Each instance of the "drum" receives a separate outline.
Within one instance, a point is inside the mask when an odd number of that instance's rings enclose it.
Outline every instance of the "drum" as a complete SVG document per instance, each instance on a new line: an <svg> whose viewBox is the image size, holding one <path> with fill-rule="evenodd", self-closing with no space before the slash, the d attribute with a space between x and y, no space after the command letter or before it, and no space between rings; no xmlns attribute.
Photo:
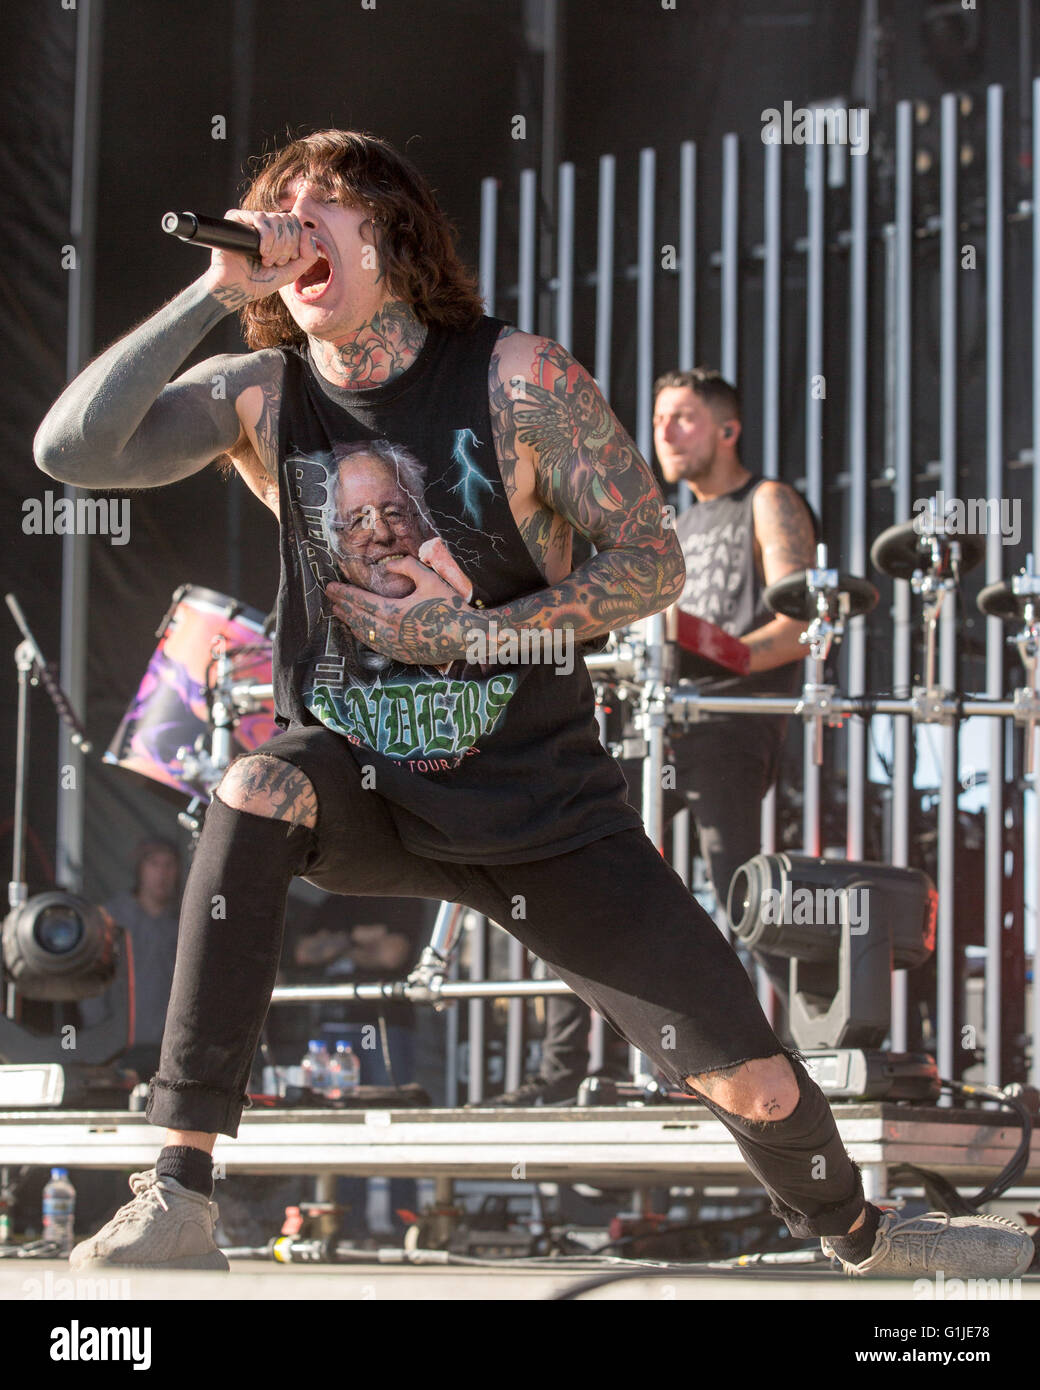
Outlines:
<svg viewBox="0 0 1040 1390"><path fill-rule="evenodd" d="M234 682L270 686L272 678L272 643L264 634L264 615L225 594L186 584L175 592L170 608L157 634L160 640L135 697L104 755L104 759L192 797L209 798L213 784L187 778L177 750L194 747L200 736L207 742L212 729L209 707L215 672L215 658L225 644ZM233 735L235 753L253 750L279 731L273 717L273 698L250 701L249 712L240 714Z"/></svg>

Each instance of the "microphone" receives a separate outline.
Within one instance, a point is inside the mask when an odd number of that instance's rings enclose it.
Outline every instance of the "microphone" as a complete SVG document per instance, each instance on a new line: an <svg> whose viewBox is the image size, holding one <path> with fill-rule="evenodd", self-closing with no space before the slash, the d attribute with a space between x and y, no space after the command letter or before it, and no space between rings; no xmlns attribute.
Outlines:
<svg viewBox="0 0 1040 1390"><path fill-rule="evenodd" d="M261 238L256 230L231 220L211 217L190 212L177 213L172 211L164 214L161 223L163 231L180 239L205 247L238 252L257 257Z"/></svg>

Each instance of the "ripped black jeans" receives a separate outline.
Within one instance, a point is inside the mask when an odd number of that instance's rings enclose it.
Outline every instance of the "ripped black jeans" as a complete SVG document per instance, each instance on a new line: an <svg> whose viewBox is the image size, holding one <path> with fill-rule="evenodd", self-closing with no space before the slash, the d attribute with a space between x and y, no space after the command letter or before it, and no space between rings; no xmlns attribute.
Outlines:
<svg viewBox="0 0 1040 1390"><path fill-rule="evenodd" d="M279 964L286 894L294 874L335 893L428 898L462 902L496 921L542 959L678 1087L689 1077L784 1052L792 1059L802 1094L797 1108L788 1119L757 1127L706 1102L734 1135L747 1162L796 1236L844 1234L863 1208L859 1173L843 1150L827 1103L794 1054L783 1048L767 1022L746 972L721 933L640 829L624 830L559 856L512 865L458 865L417 857L402 846L389 808L374 790L366 789L347 742L319 726L279 734L256 751L294 763L309 777L318 795L318 824L313 831L233 810L217 800L210 806L183 897L176 966L158 1073L151 1083L147 1117L154 1124L180 1130L236 1135L254 1055Z"/></svg>

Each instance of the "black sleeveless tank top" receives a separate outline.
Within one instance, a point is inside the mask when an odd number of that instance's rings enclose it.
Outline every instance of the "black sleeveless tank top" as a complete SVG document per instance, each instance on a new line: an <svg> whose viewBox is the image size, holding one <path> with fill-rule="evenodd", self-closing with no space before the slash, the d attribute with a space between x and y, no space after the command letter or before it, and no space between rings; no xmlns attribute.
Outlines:
<svg viewBox="0 0 1040 1390"><path fill-rule="evenodd" d="M695 503L680 515L675 526L686 560L687 581L679 603L684 611L713 623L734 637L743 637L774 619L762 599L764 586L754 560L753 495L764 479L754 474L733 492ZM704 665L694 654L680 653L680 677L694 680L698 690L706 695L793 694L801 689L804 668L800 661L744 676L704 674ZM733 719L734 715L720 715L713 718ZM813 526L817 529L811 510L807 507Z"/></svg>
<svg viewBox="0 0 1040 1390"><path fill-rule="evenodd" d="M335 579L400 598L412 585L379 564L393 554L418 555L421 545L439 538L488 609L546 587L513 519L496 458L488 402L488 361L504 322L486 317L472 333L455 333L432 324L414 364L388 384L360 391L336 387L318 373L306 350L284 349L285 381L280 410L280 582L274 656L275 715L280 727L321 724L345 738L374 788L387 802L404 845L415 854L456 862L509 863L551 857L642 822L628 805L622 771L599 744L591 681L577 648L569 659L503 664L493 649L468 651L474 660L418 667L389 660L365 646L331 612L324 585Z"/></svg>

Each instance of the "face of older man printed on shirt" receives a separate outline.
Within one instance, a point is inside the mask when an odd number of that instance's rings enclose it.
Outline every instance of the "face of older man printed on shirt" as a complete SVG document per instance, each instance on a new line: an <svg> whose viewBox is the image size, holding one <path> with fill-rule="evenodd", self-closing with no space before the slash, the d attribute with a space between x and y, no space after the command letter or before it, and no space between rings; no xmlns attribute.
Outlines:
<svg viewBox="0 0 1040 1390"><path fill-rule="evenodd" d="M385 597L400 598L414 592L413 580L386 567L389 560L406 556L418 558L420 547L427 536L415 503L399 484L395 469L375 456L358 454L344 461L340 467L336 489L336 513L333 531L336 560L343 576L350 583Z"/></svg>

